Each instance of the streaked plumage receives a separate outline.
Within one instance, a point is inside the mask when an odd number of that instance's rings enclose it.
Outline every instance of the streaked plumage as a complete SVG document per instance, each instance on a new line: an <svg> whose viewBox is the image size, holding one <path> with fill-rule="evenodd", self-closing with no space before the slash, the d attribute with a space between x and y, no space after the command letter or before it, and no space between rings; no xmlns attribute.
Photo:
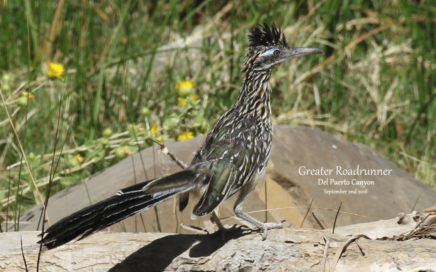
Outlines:
<svg viewBox="0 0 436 272"><path fill-rule="evenodd" d="M211 213L225 200L234 194L240 192L234 207L235 214L242 219L252 224L263 231L264 238L268 229L281 227L281 223L263 223L250 216L242 210L243 203L247 195L255 188L256 184L264 179L265 169L271 152L272 136L272 126L270 102L271 89L269 83L270 76L273 68L285 60L295 57L322 52L318 49L308 48L290 48L282 32L275 26L265 25L254 28L249 35L250 44L244 65L245 79L238 99L229 110L222 115L208 134L204 143L187 169L166 177L140 183L122 190L116 195L75 213L65 218L48 228L41 242L50 248L61 245L77 237L83 238L96 231L100 230L117 222L174 196L180 194L180 209L184 210L189 200L189 191L198 190L203 194L193 211L194 215L203 216Z"/></svg>

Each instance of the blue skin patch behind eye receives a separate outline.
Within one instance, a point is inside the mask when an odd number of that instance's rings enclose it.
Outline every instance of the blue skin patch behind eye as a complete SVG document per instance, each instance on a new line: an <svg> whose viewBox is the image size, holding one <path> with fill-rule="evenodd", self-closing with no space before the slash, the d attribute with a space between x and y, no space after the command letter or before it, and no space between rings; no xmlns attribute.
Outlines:
<svg viewBox="0 0 436 272"><path fill-rule="evenodd" d="M261 54L260 56L265 56L273 54L273 53L276 49L277 48L272 48L268 50Z"/></svg>

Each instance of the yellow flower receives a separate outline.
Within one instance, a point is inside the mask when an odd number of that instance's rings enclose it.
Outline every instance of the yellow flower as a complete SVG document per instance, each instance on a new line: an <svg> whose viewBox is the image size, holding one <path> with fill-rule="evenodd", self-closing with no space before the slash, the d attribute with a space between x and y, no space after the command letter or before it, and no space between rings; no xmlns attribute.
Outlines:
<svg viewBox="0 0 436 272"><path fill-rule="evenodd" d="M159 129L159 126L156 122L152 127L150 131L152 133L150 134L154 134L157 133Z"/></svg>
<svg viewBox="0 0 436 272"><path fill-rule="evenodd" d="M193 102L197 101L199 97L198 96L197 94L192 94L194 95L191 95L187 97L179 97L177 98L178 104L178 106L183 108L184 107L186 106L188 101Z"/></svg>
<svg viewBox="0 0 436 272"><path fill-rule="evenodd" d="M63 75L65 71L63 64L49 62L48 65L49 70L48 71L47 73L49 77L54 78L58 78L62 80L63 80L62 74Z"/></svg>
<svg viewBox="0 0 436 272"><path fill-rule="evenodd" d="M177 84L176 88L178 91L179 95L185 97L190 95L194 93L194 82L190 80L184 80L186 81L182 81Z"/></svg>
<svg viewBox="0 0 436 272"><path fill-rule="evenodd" d="M178 141L182 141L190 139L194 138L193 137L193 133L189 131L186 131L182 133L178 136Z"/></svg>
<svg viewBox="0 0 436 272"><path fill-rule="evenodd" d="M28 99L34 99L35 97L33 94L25 91L26 92L23 92L22 96L27 98Z"/></svg>
<svg viewBox="0 0 436 272"><path fill-rule="evenodd" d="M75 154L77 155L74 155L74 159L78 162L81 163L85 160L84 157L79 154Z"/></svg>
<svg viewBox="0 0 436 272"><path fill-rule="evenodd" d="M186 105L187 99L188 98L179 97L177 99L179 108L180 107L184 107Z"/></svg>

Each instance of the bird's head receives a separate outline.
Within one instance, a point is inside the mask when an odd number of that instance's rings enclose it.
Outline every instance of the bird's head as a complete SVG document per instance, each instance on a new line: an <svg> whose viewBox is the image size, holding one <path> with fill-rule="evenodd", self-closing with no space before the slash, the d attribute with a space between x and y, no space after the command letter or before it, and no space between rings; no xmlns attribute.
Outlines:
<svg viewBox="0 0 436 272"><path fill-rule="evenodd" d="M322 53L321 49L313 48L309 48L291 47L289 46L283 33L274 25L263 24L256 27L250 32L249 37L250 44L246 58L243 71L269 71L282 62L297 57Z"/></svg>

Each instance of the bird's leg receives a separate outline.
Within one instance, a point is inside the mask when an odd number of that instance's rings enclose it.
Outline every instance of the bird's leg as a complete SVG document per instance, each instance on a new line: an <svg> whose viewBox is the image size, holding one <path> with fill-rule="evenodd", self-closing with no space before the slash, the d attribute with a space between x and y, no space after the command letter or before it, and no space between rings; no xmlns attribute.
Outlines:
<svg viewBox="0 0 436 272"><path fill-rule="evenodd" d="M221 238L224 242L226 240L225 237L226 232L230 230L228 229L223 225L215 211L216 210L214 210L211 215L212 217L212 221L218 226L219 230L221 233Z"/></svg>
<svg viewBox="0 0 436 272"><path fill-rule="evenodd" d="M234 205L234 211L237 217L238 217L250 223L260 230L262 231L262 237L264 241L266 239L268 230L271 229L282 228L283 226L283 222L277 223L264 223L256 219L245 212L243 210L243 204L247 195L254 189L255 185L256 184L247 184L241 188L240 194Z"/></svg>
<svg viewBox="0 0 436 272"><path fill-rule="evenodd" d="M211 214L212 218L211 218L214 223L218 226L220 232L221 231L222 233L229 232L230 232L236 229L241 229L244 227L248 228L250 227L244 226L236 227L236 224L229 228L225 227L224 225L219 218L216 212L214 210Z"/></svg>
<svg viewBox="0 0 436 272"><path fill-rule="evenodd" d="M225 227L220 220L216 212L214 210L211 214L212 218L211 218L213 222L215 222L219 229L220 234L221 232L221 237L222 241L226 241L232 238L232 233L239 230L242 233L246 234L251 233L251 229L245 226L241 226L233 225L232 227L228 228Z"/></svg>
<svg viewBox="0 0 436 272"><path fill-rule="evenodd" d="M213 222L218 226L219 230L223 231L227 230L226 229L220 220L218 216L214 210L211 215L212 217Z"/></svg>

